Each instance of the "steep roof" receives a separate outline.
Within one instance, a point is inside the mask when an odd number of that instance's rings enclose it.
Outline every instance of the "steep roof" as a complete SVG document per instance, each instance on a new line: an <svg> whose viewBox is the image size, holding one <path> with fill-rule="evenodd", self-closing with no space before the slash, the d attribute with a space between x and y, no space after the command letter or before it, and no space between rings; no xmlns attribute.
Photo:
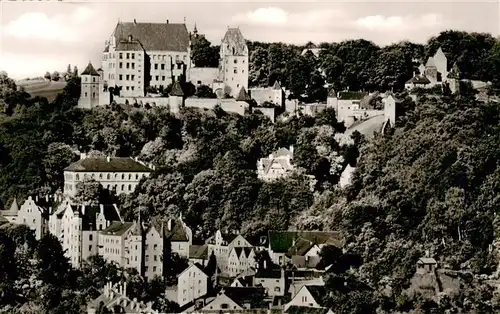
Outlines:
<svg viewBox="0 0 500 314"><path fill-rule="evenodd" d="M278 80L276 80L273 85L272 88L272 89L277 90L283 89L282 88Z"/></svg>
<svg viewBox="0 0 500 314"><path fill-rule="evenodd" d="M105 205L101 204L99 205L90 206L82 205L78 205L77 210L82 216L82 230L97 230L96 218L98 213L100 213L102 208L103 215L106 221L113 221L120 222L121 219L116 206L108 204Z"/></svg>
<svg viewBox="0 0 500 314"><path fill-rule="evenodd" d="M299 238L295 243L288 251L287 255L290 256L299 255L297 256L302 256L308 252L315 244L313 242L303 238Z"/></svg>
<svg viewBox="0 0 500 314"><path fill-rule="evenodd" d="M254 309L255 308L265 308L268 306L264 300L265 294L265 289L260 287L223 287L223 293L232 300L243 308L245 304L250 304L250 308Z"/></svg>
<svg viewBox="0 0 500 314"><path fill-rule="evenodd" d="M425 66L428 67L436 67L436 63L435 65L434 59L433 57L429 57Z"/></svg>
<svg viewBox="0 0 500 314"><path fill-rule="evenodd" d="M107 158L101 157L87 157L71 164L71 165L64 169L65 171L84 172L90 172L88 171L97 172L152 172L152 170L144 165L130 158L122 157L111 157L108 163Z"/></svg>
<svg viewBox="0 0 500 314"><path fill-rule="evenodd" d="M250 98L244 87L245 86L242 86L235 100L238 101L245 101L250 99Z"/></svg>
<svg viewBox="0 0 500 314"><path fill-rule="evenodd" d="M115 50L118 51L141 51L145 50L139 41L135 40L130 41L122 40L117 45Z"/></svg>
<svg viewBox="0 0 500 314"><path fill-rule="evenodd" d="M311 294L315 300L320 306L323 305L323 298L326 294L326 290L324 285L312 285L310 286L305 286L307 289Z"/></svg>
<svg viewBox="0 0 500 314"><path fill-rule="evenodd" d="M128 36L132 36L132 39L140 41L145 50L150 51L170 51L187 52L189 47L189 34L185 24L177 23L147 23L121 22L115 27L114 35L119 43L122 40L128 40Z"/></svg>
<svg viewBox="0 0 500 314"><path fill-rule="evenodd" d="M234 249L239 260L240 257L241 259L243 252L245 255L243 256L248 257L253 249L252 247L235 247Z"/></svg>
<svg viewBox="0 0 500 314"><path fill-rule="evenodd" d="M9 210L0 210L0 215L3 216L17 216L19 209L18 203L16 198L15 197L11 205Z"/></svg>
<svg viewBox="0 0 500 314"><path fill-rule="evenodd" d="M336 89L330 88L329 92L327 97L332 98L336 98L337 96L337 94L335 90Z"/></svg>
<svg viewBox="0 0 500 314"><path fill-rule="evenodd" d="M208 246L206 245L191 245L189 248L189 258L196 259L201 259L205 260L208 259Z"/></svg>
<svg viewBox="0 0 500 314"><path fill-rule="evenodd" d="M353 91L342 91L341 93L340 91L338 98L344 100L360 100L369 94L367 92Z"/></svg>
<svg viewBox="0 0 500 314"><path fill-rule="evenodd" d="M293 246L294 239L297 240L300 238L311 241L315 244L329 244L337 246L342 246L342 241L341 236L339 232L311 231L269 231L269 239L271 248L274 252L287 253L289 249Z"/></svg>
<svg viewBox="0 0 500 314"><path fill-rule="evenodd" d="M91 63L90 61L89 63L82 73L80 74L83 75L100 76L98 72L95 69Z"/></svg>
<svg viewBox="0 0 500 314"><path fill-rule="evenodd" d="M243 55L247 54L247 52L246 41L241 32L239 28L229 28L226 32L222 41L222 44L227 45L234 48L235 50L234 55Z"/></svg>
<svg viewBox="0 0 500 314"><path fill-rule="evenodd" d="M430 82L428 78L424 76L420 75L421 76L415 76L413 77L405 83L423 84L429 84Z"/></svg>
<svg viewBox="0 0 500 314"><path fill-rule="evenodd" d="M175 81L169 94L169 95L174 96L180 96L180 97L184 96L184 94L179 82L177 81Z"/></svg>
<svg viewBox="0 0 500 314"><path fill-rule="evenodd" d="M281 147L283 148L280 148L272 154L274 158L275 157L282 157L286 156L293 157L293 154L291 150L287 148Z"/></svg>
<svg viewBox="0 0 500 314"><path fill-rule="evenodd" d="M298 306L292 305L287 309L286 313L289 314L326 314L330 311L329 310L328 308L317 308Z"/></svg>
<svg viewBox="0 0 500 314"><path fill-rule="evenodd" d="M178 219L172 219L171 222L171 228L172 229L168 230L168 224L164 224L164 232L166 239L172 242L187 242L188 240L188 236L185 230L182 222Z"/></svg>
<svg viewBox="0 0 500 314"><path fill-rule="evenodd" d="M193 267L195 267L199 269L202 273L209 277L210 277L210 275L206 273L205 268L201 265L198 263L190 263L184 270L177 275L177 277L180 277L184 272Z"/></svg>
<svg viewBox="0 0 500 314"><path fill-rule="evenodd" d="M115 235L120 236L122 235L131 228L134 224L133 222L125 222L115 221L111 223L109 227L102 231L103 234L110 235Z"/></svg>

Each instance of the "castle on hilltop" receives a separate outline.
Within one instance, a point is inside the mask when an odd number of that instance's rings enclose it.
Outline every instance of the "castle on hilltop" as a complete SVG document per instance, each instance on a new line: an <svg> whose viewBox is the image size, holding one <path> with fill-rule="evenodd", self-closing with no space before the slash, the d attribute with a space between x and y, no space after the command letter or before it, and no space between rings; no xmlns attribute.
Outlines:
<svg viewBox="0 0 500 314"><path fill-rule="evenodd" d="M89 109L101 105L107 105L111 103L111 94L117 95L116 90L119 89L119 97L133 103L147 96L148 87L164 88L173 83L184 81L192 83L196 86L209 85L220 99L230 96L236 98L242 91L248 89L248 76L249 64L248 48L245 40L239 28L228 28L220 46L219 68L196 68L191 59L191 46L204 35L198 34L196 24L192 33L188 31L185 23L170 23L167 19L166 23L139 23L134 18L134 22L118 22L109 40L105 42L102 58L102 65L97 71L90 62L82 73L82 87L79 107ZM163 100L157 100L161 106Z"/></svg>

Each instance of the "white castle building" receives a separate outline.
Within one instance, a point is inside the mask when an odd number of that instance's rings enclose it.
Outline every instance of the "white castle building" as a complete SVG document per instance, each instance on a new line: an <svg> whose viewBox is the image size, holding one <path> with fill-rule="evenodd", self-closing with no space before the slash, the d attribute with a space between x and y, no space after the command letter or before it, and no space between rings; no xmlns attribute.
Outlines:
<svg viewBox="0 0 500 314"><path fill-rule="evenodd" d="M102 59L102 67L96 70L90 62L81 75L82 81L81 93L79 104L79 108L90 109L99 105L108 105L111 101L111 93L119 89L119 96L114 95L113 99L119 102L126 100L130 103L154 103L159 105L170 106L172 110L176 110L168 97L147 97L147 87L164 88L173 83L185 80L191 82L195 85L208 84L221 99L228 95L236 99L241 89L248 90L248 83L249 57L246 42L239 28L228 28L221 42L219 68L195 68L191 60L191 44L199 37L195 26L194 35L189 33L184 23L149 23L140 23L135 20L131 22L118 22L109 40L106 41ZM201 99L196 99L194 106L207 107L199 104Z"/></svg>

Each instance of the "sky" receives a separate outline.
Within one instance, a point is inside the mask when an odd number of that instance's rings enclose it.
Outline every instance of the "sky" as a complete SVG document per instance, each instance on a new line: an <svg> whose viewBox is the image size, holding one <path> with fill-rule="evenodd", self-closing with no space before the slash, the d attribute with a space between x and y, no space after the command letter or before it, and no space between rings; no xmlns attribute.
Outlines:
<svg viewBox="0 0 500 314"><path fill-rule="evenodd" d="M253 41L282 42L298 44L343 41L341 40L364 38L382 46L403 40L424 43L432 36L449 29L490 33L497 37L500 32L500 5L498 0L460 1L443 0L438 2L423 0L377 1L373 0L353 1L267 1L188 1L176 2L163 0L137 2L122 0L64 2L56 1L0 1L0 71L5 71L14 79L41 76L47 71L64 71L68 64L75 65L82 71L89 61L99 67L104 43L110 36L118 20L144 22L185 22L190 31L196 22L199 33L204 33L213 44L219 44L227 27L239 27L246 38Z"/></svg>

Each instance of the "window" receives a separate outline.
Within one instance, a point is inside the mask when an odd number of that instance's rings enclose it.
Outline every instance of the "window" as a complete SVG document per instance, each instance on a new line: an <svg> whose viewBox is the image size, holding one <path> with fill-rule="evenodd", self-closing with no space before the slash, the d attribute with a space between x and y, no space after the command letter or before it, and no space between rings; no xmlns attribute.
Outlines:
<svg viewBox="0 0 500 314"><path fill-rule="evenodd" d="M121 53L119 53L119 59L122 59L123 58L123 54Z"/></svg>
<svg viewBox="0 0 500 314"><path fill-rule="evenodd" d="M234 62L234 64L237 64L237 59L235 59Z"/></svg>
<svg viewBox="0 0 500 314"><path fill-rule="evenodd" d="M92 98L95 98L95 91L92 95Z"/></svg>
<svg viewBox="0 0 500 314"><path fill-rule="evenodd" d="M146 272L148 272L148 266L146 266L145 269Z"/></svg>
<svg viewBox="0 0 500 314"><path fill-rule="evenodd" d="M131 86L131 90L133 91L134 90L134 86Z"/></svg>
<svg viewBox="0 0 500 314"><path fill-rule="evenodd" d="M131 191L132 187L129 183L128 187L128 191Z"/></svg>
<svg viewBox="0 0 500 314"><path fill-rule="evenodd" d="M76 179L78 182L79 178L79 174L76 174Z"/></svg>
<svg viewBox="0 0 500 314"><path fill-rule="evenodd" d="M177 64L177 69L182 69L182 64L178 63L180 64Z"/></svg>
<svg viewBox="0 0 500 314"><path fill-rule="evenodd" d="M94 83L95 83L95 77L92 78Z"/></svg>
<svg viewBox="0 0 500 314"><path fill-rule="evenodd" d="M161 64L161 70L165 70L165 64Z"/></svg>
<svg viewBox="0 0 500 314"><path fill-rule="evenodd" d="M89 234L89 241L92 241L93 239L93 235L91 234Z"/></svg>
<svg viewBox="0 0 500 314"><path fill-rule="evenodd" d="M154 266L153 267L153 272L156 272L156 268L158 267Z"/></svg>
<svg viewBox="0 0 500 314"><path fill-rule="evenodd" d="M155 80L158 81L159 81L159 76L155 76Z"/></svg>
<svg viewBox="0 0 500 314"><path fill-rule="evenodd" d="M121 62L120 61L119 66L120 69L123 68L123 63Z"/></svg>
<svg viewBox="0 0 500 314"><path fill-rule="evenodd" d="M222 303L224 304L221 304L221 308L224 309L230 308L228 307L230 306L226 303Z"/></svg>
<svg viewBox="0 0 500 314"><path fill-rule="evenodd" d="M127 62L126 64L126 68L129 69L130 67L130 63Z"/></svg>
<svg viewBox="0 0 500 314"><path fill-rule="evenodd" d="M120 73L119 78L120 81L123 80L123 75L121 74Z"/></svg>
<svg viewBox="0 0 500 314"><path fill-rule="evenodd" d="M149 255L145 255L145 261L147 262L149 259Z"/></svg>
<svg viewBox="0 0 500 314"><path fill-rule="evenodd" d="M135 59L135 53L132 53L131 56L132 59ZM132 63L132 65L133 65L133 64ZM132 67L133 69L133 66Z"/></svg>
<svg viewBox="0 0 500 314"><path fill-rule="evenodd" d="M201 81L199 79L197 82L198 85L201 85Z"/></svg>
<svg viewBox="0 0 500 314"><path fill-rule="evenodd" d="M107 174L107 178L109 181L110 177L110 174Z"/></svg>
<svg viewBox="0 0 500 314"><path fill-rule="evenodd" d="M121 191L124 191L125 190L125 186L126 185L122 184L121 189Z"/></svg>
<svg viewBox="0 0 500 314"><path fill-rule="evenodd" d="M131 63L131 68L134 69L135 69L135 63Z"/></svg>
<svg viewBox="0 0 500 314"><path fill-rule="evenodd" d="M237 68L234 68L234 73L237 74Z"/></svg>
<svg viewBox="0 0 500 314"><path fill-rule="evenodd" d="M85 97L87 97L87 92L85 92Z"/></svg>
<svg viewBox="0 0 500 314"><path fill-rule="evenodd" d="M242 73L244 73L244 70L242 70Z"/></svg>
<svg viewBox="0 0 500 314"><path fill-rule="evenodd" d="M154 250L157 250L157 244L154 244Z"/></svg>
<svg viewBox="0 0 500 314"><path fill-rule="evenodd" d="M131 76L127 74L126 77L127 82L128 81L130 77Z"/></svg>
<svg viewBox="0 0 500 314"><path fill-rule="evenodd" d="M129 86L126 86L126 90L129 90Z"/></svg>
<svg viewBox="0 0 500 314"><path fill-rule="evenodd" d="M126 59L129 59L130 58L130 54L128 53L126 53Z"/></svg>
<svg viewBox="0 0 500 314"><path fill-rule="evenodd" d="M154 67L155 70L158 70L158 64L155 64Z"/></svg>
<svg viewBox="0 0 500 314"><path fill-rule="evenodd" d="M165 81L165 76L162 76L162 81Z"/></svg>
<svg viewBox="0 0 500 314"><path fill-rule="evenodd" d="M135 77L135 75L131 75L131 80L134 81Z"/></svg>
<svg viewBox="0 0 500 314"><path fill-rule="evenodd" d="M89 245L89 251L92 251L92 245Z"/></svg>
<svg viewBox="0 0 500 314"><path fill-rule="evenodd" d="M154 259L153 257L154 261L157 261L157 255L154 255Z"/></svg>

